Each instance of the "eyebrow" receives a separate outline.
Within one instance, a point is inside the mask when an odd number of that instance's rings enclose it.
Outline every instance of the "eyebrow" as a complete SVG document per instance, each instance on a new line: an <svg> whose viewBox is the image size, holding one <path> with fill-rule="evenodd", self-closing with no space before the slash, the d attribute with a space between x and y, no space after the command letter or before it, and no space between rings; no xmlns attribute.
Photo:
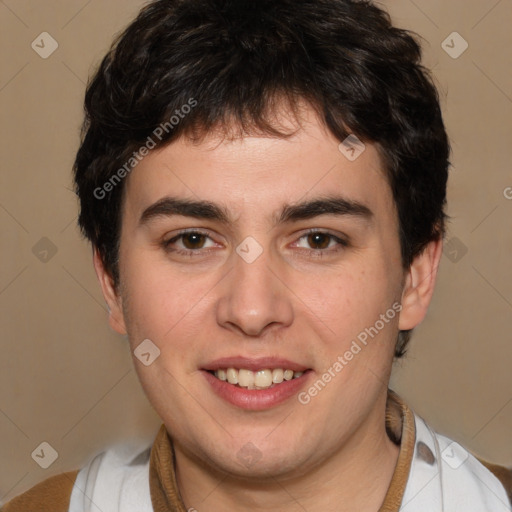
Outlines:
<svg viewBox="0 0 512 512"><path fill-rule="evenodd" d="M164 197L145 209L140 218L139 224L144 224L158 217L165 217L177 215L202 219L209 219L218 221L225 224L229 223L230 217L228 211L224 208L214 203L208 201L200 200L199 201L169 197Z"/></svg>
<svg viewBox="0 0 512 512"><path fill-rule="evenodd" d="M290 205L285 205L279 216L275 219L275 223L278 224L295 221L309 219L322 215L335 215L340 216L344 215L362 218L369 221L373 216L373 212L365 205L357 201L352 200L339 196L327 196L329 197L318 198L308 201Z"/></svg>
<svg viewBox="0 0 512 512"><path fill-rule="evenodd" d="M373 217L373 213L368 206L356 201L339 196L327 196L284 206L278 214L273 216L274 225L309 219L322 215L351 216L369 221ZM224 224L229 224L232 220L227 208L208 201L183 199L168 196L159 200L145 209L140 218L139 224L145 224L158 217L182 216L217 221Z"/></svg>

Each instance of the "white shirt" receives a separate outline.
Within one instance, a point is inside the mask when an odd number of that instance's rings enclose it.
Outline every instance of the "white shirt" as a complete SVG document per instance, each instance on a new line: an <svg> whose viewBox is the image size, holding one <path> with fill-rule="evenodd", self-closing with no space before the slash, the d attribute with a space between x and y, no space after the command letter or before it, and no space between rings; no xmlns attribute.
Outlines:
<svg viewBox="0 0 512 512"><path fill-rule="evenodd" d="M511 506L504 488L498 479L472 455L457 443L433 431L420 417L414 414L416 438L411 467L401 506L399 512L512 512ZM153 512L149 483L149 466L151 446L141 449L118 444L93 458L78 474L71 496L69 512Z"/></svg>

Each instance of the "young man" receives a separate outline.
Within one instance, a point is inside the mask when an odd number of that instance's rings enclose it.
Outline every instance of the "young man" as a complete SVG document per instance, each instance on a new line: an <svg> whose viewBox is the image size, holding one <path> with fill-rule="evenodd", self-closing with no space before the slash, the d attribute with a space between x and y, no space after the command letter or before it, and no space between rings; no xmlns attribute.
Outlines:
<svg viewBox="0 0 512 512"><path fill-rule="evenodd" d="M153 444L140 454L118 445L92 459L86 467L48 479L6 505L3 511L247 511L408 511L510 512L511 474L507 469L481 462L456 443L436 433L387 387L394 357L403 356L411 331L424 319L434 288L441 254L449 147L434 86L420 63L420 48L410 34L392 27L387 15L369 2L349 0L159 0L148 5L115 44L88 87L83 141L75 163L75 179L81 206L79 224L94 246L94 263L115 331L129 336L134 363L144 391L164 422Z"/></svg>

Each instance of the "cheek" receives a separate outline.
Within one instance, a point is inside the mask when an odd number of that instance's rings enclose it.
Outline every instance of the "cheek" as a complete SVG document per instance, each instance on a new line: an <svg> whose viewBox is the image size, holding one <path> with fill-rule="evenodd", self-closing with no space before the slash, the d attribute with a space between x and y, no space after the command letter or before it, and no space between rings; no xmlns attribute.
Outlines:
<svg viewBox="0 0 512 512"><path fill-rule="evenodd" d="M181 330L185 324L192 336L195 324L198 331L201 325L193 320L208 304L207 290L212 287L204 280L194 280L183 274L173 273L165 265L157 264L153 261L145 261L141 258L126 258L124 262L124 273L125 317L128 331L135 344L138 339L150 338L160 347L165 347L171 339L179 341L175 334Z"/></svg>
<svg viewBox="0 0 512 512"><path fill-rule="evenodd" d="M393 303L394 294L392 290L396 287L389 280L390 276L386 274L382 267L363 264L359 266L348 266L336 272L331 272L324 275L317 275L298 281L295 289L300 290L298 295L311 310L337 334L345 334L353 337L358 331L367 326L369 322L374 323Z"/></svg>
<svg viewBox="0 0 512 512"><path fill-rule="evenodd" d="M329 369L336 374L336 384L331 389L336 389L340 386L346 386L350 382L357 382L365 387L370 382L378 384L388 372L398 329L398 313L393 307L399 297L396 280L386 270L384 264L376 261L373 265L368 263L360 266L351 266L340 272L307 280L308 286L302 288L300 293L306 298L304 312L318 327L318 333L322 340L317 349L325 366L324 371ZM338 360L337 369L331 368Z"/></svg>

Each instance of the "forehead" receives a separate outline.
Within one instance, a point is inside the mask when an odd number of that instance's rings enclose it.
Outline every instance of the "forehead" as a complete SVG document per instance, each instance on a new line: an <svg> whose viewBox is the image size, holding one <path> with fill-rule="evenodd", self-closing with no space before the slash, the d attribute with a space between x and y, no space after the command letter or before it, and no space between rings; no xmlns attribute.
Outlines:
<svg viewBox="0 0 512 512"><path fill-rule="evenodd" d="M218 132L209 133L198 143L182 137L168 145L152 152L141 161L130 175L126 184L126 214L140 215L151 204L166 196L208 201L219 204L239 218L246 216L271 217L284 205L291 204L321 196L341 195L349 200L371 205L371 210L394 211L394 205L379 153L375 145L367 144L348 151L325 127L311 111L302 118L301 126L293 125L295 132L287 138L263 136L249 136L229 138Z"/></svg>

